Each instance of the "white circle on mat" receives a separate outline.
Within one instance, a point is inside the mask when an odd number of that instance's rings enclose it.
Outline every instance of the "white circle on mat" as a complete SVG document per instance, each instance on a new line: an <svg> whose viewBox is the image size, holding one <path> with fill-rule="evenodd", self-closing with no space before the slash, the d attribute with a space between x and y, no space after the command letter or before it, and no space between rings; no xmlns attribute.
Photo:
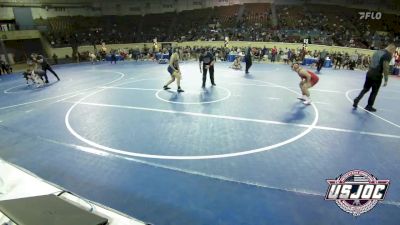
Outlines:
<svg viewBox="0 0 400 225"><path fill-rule="evenodd" d="M182 102L169 100L165 99L160 96L160 93L164 91L165 90L158 90L155 94L156 98L162 101L175 104L192 105L208 104L213 103L220 102L228 99L231 97L231 93L229 89L222 87L216 86L214 87L210 87L213 88L220 89L225 91L226 95L223 97L219 99L208 101L189 102ZM184 92L178 95L192 94L194 94L192 93L201 95L202 93L200 92L204 92L208 91L207 88L206 90L197 92Z"/></svg>
<svg viewBox="0 0 400 225"><path fill-rule="evenodd" d="M270 145L254 149L243 150L232 153L217 154L211 155L197 155L193 156L175 155L167 155L151 154L139 153L132 151L128 151L105 146L90 140L82 136L73 129L70 123L70 117L71 113L75 107L79 105L86 99L106 89L102 89L91 93L85 96L71 106L67 112L65 118L65 122L66 126L70 133L78 139L87 144L95 148L114 153L132 157L136 157L157 159L180 160L190 160L213 159L224 158L241 156L251 154L268 151L291 143L303 137L313 130L318 122L319 118L319 113L317 107L312 103L311 105L314 110L315 116L312 123L305 130L299 134L295 136L275 144ZM295 91L283 86L277 85L269 82L258 80L253 81L261 82L274 85L281 88L289 91L297 95L300 94ZM262 119L258 121L263 122Z"/></svg>

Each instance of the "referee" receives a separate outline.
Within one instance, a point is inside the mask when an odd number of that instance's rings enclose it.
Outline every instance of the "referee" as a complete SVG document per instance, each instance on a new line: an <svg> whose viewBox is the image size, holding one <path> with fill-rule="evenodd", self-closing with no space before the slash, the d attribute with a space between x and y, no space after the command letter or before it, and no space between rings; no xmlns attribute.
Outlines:
<svg viewBox="0 0 400 225"><path fill-rule="evenodd" d="M245 58L246 67L245 72L247 75L249 72L249 70L252 65L252 58L251 49L249 46L246 51L246 54L244 58Z"/></svg>
<svg viewBox="0 0 400 225"><path fill-rule="evenodd" d="M209 70L210 78L212 86L216 86L215 82L214 81L214 67L215 59L213 55L210 51L203 49L200 55L199 60L200 73L204 74L203 75L202 89L203 88L205 88L206 80L207 70Z"/></svg>
<svg viewBox="0 0 400 225"><path fill-rule="evenodd" d="M325 49L324 48L322 52L320 52L320 54L319 59L317 63L317 71L319 74L321 70L324 65L325 61L326 56L327 58L327 53Z"/></svg>
<svg viewBox="0 0 400 225"><path fill-rule="evenodd" d="M51 67L47 60L41 55L38 55L34 53L30 55L32 56L31 57L34 62L41 64L42 70L44 71L45 83L49 83L47 75L47 70L48 70L56 77L59 82L60 80L60 79L53 69Z"/></svg>
<svg viewBox="0 0 400 225"><path fill-rule="evenodd" d="M368 105L364 108L368 111L373 112L377 111L373 106L375 99L377 95L382 82L382 77L383 79L382 72L384 75L384 82L383 86L385 87L387 85L389 72L389 63L393 54L395 53L396 47L394 44L389 44L385 49L379 50L374 53L371 59L371 63L368 71L366 75L366 79L363 88L359 94L354 100L353 107L356 108L359 102L366 93L372 88L372 90L368 100Z"/></svg>

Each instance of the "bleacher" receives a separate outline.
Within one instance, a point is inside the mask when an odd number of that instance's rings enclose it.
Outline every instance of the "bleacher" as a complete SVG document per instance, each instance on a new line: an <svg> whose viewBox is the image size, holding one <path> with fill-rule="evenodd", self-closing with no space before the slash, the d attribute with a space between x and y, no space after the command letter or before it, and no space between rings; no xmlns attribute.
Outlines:
<svg viewBox="0 0 400 225"><path fill-rule="evenodd" d="M151 42L154 37L158 36L159 41L165 41L169 39L169 35L168 33L171 26L173 26L174 17L176 17L176 13L166 13L162 14L151 14L145 15L142 19L142 28L141 32L143 32L143 37L146 42Z"/></svg>
<svg viewBox="0 0 400 225"><path fill-rule="evenodd" d="M234 5L230 6L217 7L212 11L212 15L213 19L217 21L224 27L234 26L235 25L238 14L238 13L240 6L238 5Z"/></svg>
<svg viewBox="0 0 400 225"><path fill-rule="evenodd" d="M183 11L176 15L176 22L175 26L171 30L173 40L181 40L181 37L185 37L183 40L191 41L196 40L196 37L200 37L203 32L202 28L207 27L211 16L209 9L195 9L197 10Z"/></svg>
<svg viewBox="0 0 400 225"><path fill-rule="evenodd" d="M262 26L269 27L273 24L270 23L271 4L259 3L251 3L249 4L245 4L245 9L243 17L245 25L252 25L259 24Z"/></svg>
<svg viewBox="0 0 400 225"><path fill-rule="evenodd" d="M289 29L293 30L301 28L302 21L306 19L306 14L303 6L297 5L280 5L275 8L277 8L278 18L279 28L282 29Z"/></svg>
<svg viewBox="0 0 400 225"><path fill-rule="evenodd" d="M278 27L272 27L272 21L271 4L267 3L248 3L250 4L225 6L184 11L177 13L150 14L143 16L112 16L90 17L77 16L69 17L63 16L36 20L37 26L47 26L46 35L53 46L66 46L71 45L71 39L77 39L80 45L103 41L113 43L152 42L153 38L157 37L159 41L223 40L224 36L229 36L232 40L255 41L299 41L304 37L311 37L315 43L366 48L383 45L394 38L400 28L399 17L395 15L383 14L382 20L369 20L361 21L357 9L340 6L330 7L326 5L309 4L305 5L276 5ZM243 15L238 14L243 6ZM338 11L342 12L339 16Z"/></svg>

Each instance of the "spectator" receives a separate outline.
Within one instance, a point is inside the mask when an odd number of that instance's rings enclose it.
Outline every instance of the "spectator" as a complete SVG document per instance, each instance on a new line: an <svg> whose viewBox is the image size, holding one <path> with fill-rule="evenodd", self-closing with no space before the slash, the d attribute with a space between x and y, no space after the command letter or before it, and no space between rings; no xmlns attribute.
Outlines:
<svg viewBox="0 0 400 225"><path fill-rule="evenodd" d="M53 57L54 64L58 64L58 57L54 52Z"/></svg>
<svg viewBox="0 0 400 225"><path fill-rule="evenodd" d="M271 62L275 62L277 53L277 49L276 46L274 46L271 51Z"/></svg>
<svg viewBox="0 0 400 225"><path fill-rule="evenodd" d="M0 68L1 66L0 71L0 75L2 71L3 75L4 74L8 73L7 72L6 62L5 61L0 59Z"/></svg>

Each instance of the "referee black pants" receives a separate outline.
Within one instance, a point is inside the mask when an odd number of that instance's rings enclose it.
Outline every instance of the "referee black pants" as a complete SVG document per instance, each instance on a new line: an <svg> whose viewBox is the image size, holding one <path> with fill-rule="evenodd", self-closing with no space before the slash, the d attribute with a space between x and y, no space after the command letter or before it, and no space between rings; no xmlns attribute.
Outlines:
<svg viewBox="0 0 400 225"><path fill-rule="evenodd" d="M319 73L324 64L325 60L326 59L320 58L317 64L318 64L317 66L317 70Z"/></svg>
<svg viewBox="0 0 400 225"><path fill-rule="evenodd" d="M44 76L46 81L44 82L48 83L48 81L47 70L51 72L57 79L57 80L61 80L60 79L53 69L49 66L44 66L46 67L42 67L42 69L44 72Z"/></svg>
<svg viewBox="0 0 400 225"><path fill-rule="evenodd" d="M364 95L372 88L368 101L368 103L367 107L371 107L374 105L375 99L377 95L382 82L382 79L371 79L371 78L367 76L364 84L363 88L358 96L355 100L357 102L361 100Z"/></svg>
<svg viewBox="0 0 400 225"><path fill-rule="evenodd" d="M212 84L214 85L215 84L214 79L214 66L210 66L209 69L209 71L211 83ZM206 82L207 71L206 67L207 66L203 64L203 81L202 86L205 86Z"/></svg>
<svg viewBox="0 0 400 225"><path fill-rule="evenodd" d="M247 62L246 60L246 65L245 72L248 73L249 73L249 70L252 65L252 62Z"/></svg>

